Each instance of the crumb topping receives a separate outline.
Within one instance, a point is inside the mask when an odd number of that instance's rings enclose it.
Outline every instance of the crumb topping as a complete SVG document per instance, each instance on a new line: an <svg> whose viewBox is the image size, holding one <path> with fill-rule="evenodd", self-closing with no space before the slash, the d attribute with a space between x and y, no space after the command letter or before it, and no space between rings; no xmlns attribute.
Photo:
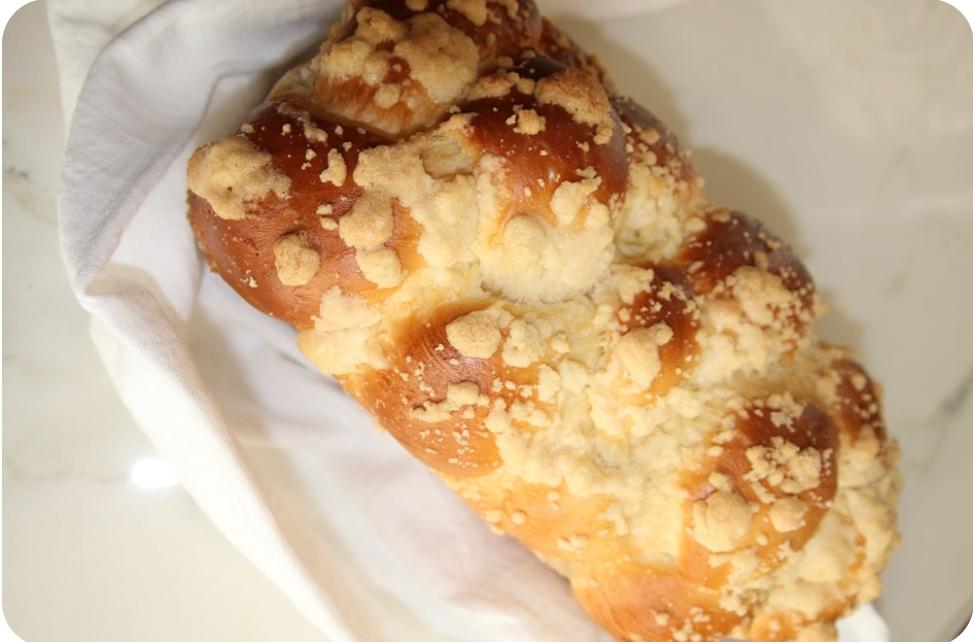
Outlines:
<svg viewBox="0 0 973 642"><path fill-rule="evenodd" d="M355 6L312 60L288 72L272 91L265 113L191 156L188 187L214 210L203 221L221 232L200 241L218 272L230 271L214 244L233 260L232 284L275 314L312 302L298 326L298 347L316 367L336 377L412 453L430 466L498 531L511 533L571 580L574 592L620 639L707 642L727 637L810 642L832 638L834 617L878 592L878 575L895 546L896 449L882 425L880 392L846 352L818 341L812 324L824 310L810 277L785 243L745 215L709 205L687 152L655 116L613 92L597 62L520 0L405 0L404 7ZM636 608L619 618L619 603L637 589Z"/></svg>
<svg viewBox="0 0 973 642"><path fill-rule="evenodd" d="M325 170L321 172L319 178L322 183L331 183L336 186L343 185L347 177L347 169L344 159L339 151L335 149L331 149L328 154L327 159L328 164Z"/></svg>
<svg viewBox="0 0 973 642"><path fill-rule="evenodd" d="M286 235L277 240L274 245L274 254L275 266L279 280L286 286L301 286L309 282L319 270L320 260L318 252L310 245L306 233L300 232Z"/></svg>
<svg viewBox="0 0 973 642"><path fill-rule="evenodd" d="M553 104L565 109L577 122L597 128L596 143L606 143L611 136L613 125L608 97L603 86L592 76L582 70L569 68L556 74L544 78L537 83L535 93L540 104Z"/></svg>
<svg viewBox="0 0 973 642"><path fill-rule="evenodd" d="M521 109L516 111L516 124L513 130L520 134L531 136L538 134L544 131L546 123L545 119L532 109Z"/></svg>
<svg viewBox="0 0 973 642"><path fill-rule="evenodd" d="M247 215L248 207L272 193L279 199L289 198L290 178L277 169L270 154L257 148L244 137L232 136L202 147L193 154L189 162L187 177L188 189L208 201L218 217L230 220L241 220Z"/></svg>
<svg viewBox="0 0 973 642"><path fill-rule="evenodd" d="M476 26L481 27L486 23L488 15L486 0L448 0L445 6L460 13Z"/></svg>
<svg viewBox="0 0 973 642"><path fill-rule="evenodd" d="M712 552L725 552L733 550L742 537L749 531L752 523L752 509L745 499L732 492L717 491L704 500L695 503L692 510L693 526L693 533L696 539Z"/></svg>
<svg viewBox="0 0 973 642"><path fill-rule="evenodd" d="M389 288L398 285L402 278L402 268L397 254L392 248L382 248L373 250L358 250L355 255L356 261L365 278L382 288Z"/></svg>
<svg viewBox="0 0 973 642"><path fill-rule="evenodd" d="M338 220L338 232L341 239L350 247L360 249L374 248L388 241L391 237L393 226L393 216L391 204L388 198L377 192L368 192L357 200L349 212Z"/></svg>
<svg viewBox="0 0 973 642"><path fill-rule="evenodd" d="M496 317L488 311L476 311L467 314L453 321L446 326L446 335L450 344L458 350L465 357L484 359L490 358L498 349L501 337Z"/></svg>

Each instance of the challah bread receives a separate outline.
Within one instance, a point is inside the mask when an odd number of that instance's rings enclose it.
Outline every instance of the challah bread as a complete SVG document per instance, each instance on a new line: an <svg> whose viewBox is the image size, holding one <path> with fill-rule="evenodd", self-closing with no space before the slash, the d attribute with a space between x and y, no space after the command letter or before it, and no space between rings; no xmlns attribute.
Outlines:
<svg viewBox="0 0 973 642"><path fill-rule="evenodd" d="M199 148L188 163L189 219L211 267L253 306L296 327L301 351L322 371L333 375L408 451L425 463L495 528L520 540L569 581L582 606L617 639L632 642L716 642L725 636L767 642L835 640L834 620L880 593L879 574L895 546L896 445L885 436L878 389L845 350L818 341L812 325L823 310L807 270L780 239L745 214L708 204L687 154L654 115L615 92L600 64L539 15L531 0L368 0L352 2L315 57L287 73L236 134Z"/></svg>

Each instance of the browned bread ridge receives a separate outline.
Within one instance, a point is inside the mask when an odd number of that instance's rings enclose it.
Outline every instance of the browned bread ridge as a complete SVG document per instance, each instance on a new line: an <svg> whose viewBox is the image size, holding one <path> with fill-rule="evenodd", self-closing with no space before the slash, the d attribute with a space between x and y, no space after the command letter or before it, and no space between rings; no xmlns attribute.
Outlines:
<svg viewBox="0 0 973 642"><path fill-rule="evenodd" d="M495 528L516 537L568 580L583 607L618 639L630 642L715 642L728 635L763 642L823 642L835 639L834 620L880 593L879 575L895 546L896 448L882 425L879 390L845 350L820 342L812 325L823 310L808 272L782 241L746 214L708 204L687 152L650 112L617 94L598 61L541 18L531 0L366 0L353 2L314 58L287 73L237 133L196 150L188 165L189 219L211 267L255 308L296 326L303 354L324 372L333 375L404 447L434 471Z"/></svg>

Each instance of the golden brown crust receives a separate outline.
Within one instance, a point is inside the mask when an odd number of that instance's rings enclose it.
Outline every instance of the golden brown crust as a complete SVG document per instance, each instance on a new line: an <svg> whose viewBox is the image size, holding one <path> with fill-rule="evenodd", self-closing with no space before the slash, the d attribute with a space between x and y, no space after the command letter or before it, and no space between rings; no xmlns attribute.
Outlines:
<svg viewBox="0 0 973 642"><path fill-rule="evenodd" d="M250 118L248 130L239 134L270 154L277 169L290 178L290 197L283 201L272 195L250 206L251 215L241 220L219 218L209 204L194 193L189 194L189 218L199 243L210 263L241 296L258 309L301 328L312 325L312 317L318 313L322 293L339 283L360 291L374 289L361 275L355 264L353 254L338 236L337 231L323 228L321 220L336 220L349 211L361 192L349 179L339 186L319 180L331 152L340 153L347 168L353 172L359 150L383 140L358 129L316 117L304 111L302 106L269 103L258 108ZM274 244L281 236L301 231L322 258L321 267L308 284L295 288L282 285L274 266ZM310 123L315 140L307 140L303 119ZM328 216L317 213L321 205L327 205Z"/></svg>
<svg viewBox="0 0 973 642"><path fill-rule="evenodd" d="M711 292L742 266L757 267L782 278L786 288L800 295L805 307L810 305L814 287L810 276L802 264L782 241L756 220L739 212L716 211L706 218L706 229L686 241L676 261L691 274L695 290L703 295Z"/></svg>
<svg viewBox="0 0 973 642"><path fill-rule="evenodd" d="M693 584L671 567L623 563L599 566L573 583L574 593L592 616L596 620L619 640L643 640L647 642L669 642L680 637L717 642L722 639L742 620L739 616L720 607L716 593Z"/></svg>
<svg viewBox="0 0 973 642"><path fill-rule="evenodd" d="M627 184L628 164L621 127L613 127L611 139L600 144L596 143L597 131L590 126L579 122L558 105L540 104L534 93L521 92L515 84L507 95L499 98L485 98L462 105L463 113L473 114L470 124L473 139L482 152L506 159L503 180L511 196L504 214L498 217L497 223L502 226L511 215L530 212L556 225L556 216L551 210L552 197L556 188L565 180L576 178L579 169L590 168L601 181L591 195L607 206L613 196L623 192ZM566 69L551 59L533 56L504 72L537 82L556 76ZM523 112L529 112L543 121L543 129L535 134L525 134L518 126ZM608 117L617 123L617 115L608 112ZM574 222L582 226L583 218Z"/></svg>
<svg viewBox="0 0 973 642"><path fill-rule="evenodd" d="M619 640L716 642L726 636L773 642L832 639L835 619L879 591L878 575L895 546L896 448L884 431L878 389L847 352L818 341L812 323L822 310L809 273L786 245L751 217L707 204L685 149L654 115L616 92L598 61L541 17L529 0L363 0L353 3L314 59L289 71L236 134L197 150L189 164L189 220L210 266L252 305L297 327L301 351L318 367L334 376L406 449L432 469L495 528L518 538L566 578L587 611Z"/></svg>
<svg viewBox="0 0 973 642"><path fill-rule="evenodd" d="M441 472L455 476L475 476L484 474L500 464L492 434L483 425L488 409L485 397L481 403L479 391L488 389L493 380L505 369L498 357L479 358L463 356L447 339L446 326L463 315L486 307L486 302L471 302L439 307L431 317L414 317L401 325L393 345L398 349L389 358L389 368L350 376L342 383L384 426L395 426L395 437L418 459ZM472 382L476 387L467 414L451 413L435 413L435 407L447 401L448 386ZM506 377L524 379L525 374L505 372ZM512 397L511 391L500 390L500 397Z"/></svg>

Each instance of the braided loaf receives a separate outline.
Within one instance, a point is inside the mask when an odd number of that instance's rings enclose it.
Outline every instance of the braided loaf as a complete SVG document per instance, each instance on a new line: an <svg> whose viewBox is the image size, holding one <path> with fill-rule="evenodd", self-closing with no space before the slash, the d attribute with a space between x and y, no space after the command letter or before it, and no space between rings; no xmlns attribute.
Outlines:
<svg viewBox="0 0 973 642"><path fill-rule="evenodd" d="M885 437L877 388L846 351L816 340L811 325L823 310L805 267L778 238L745 214L708 205L685 150L651 113L616 93L599 63L541 17L530 0L354 0L313 59L287 72L237 133L196 150L188 164L189 219L210 266L253 306L296 327L301 351L323 372L332 374L406 449L432 469L493 527L518 539L567 579L584 608L620 641L713 642L729 636L769 642L834 640L834 620L880 592L879 574L895 545L896 445Z"/></svg>

